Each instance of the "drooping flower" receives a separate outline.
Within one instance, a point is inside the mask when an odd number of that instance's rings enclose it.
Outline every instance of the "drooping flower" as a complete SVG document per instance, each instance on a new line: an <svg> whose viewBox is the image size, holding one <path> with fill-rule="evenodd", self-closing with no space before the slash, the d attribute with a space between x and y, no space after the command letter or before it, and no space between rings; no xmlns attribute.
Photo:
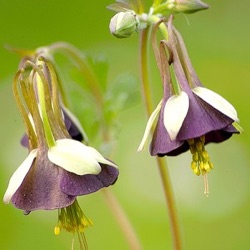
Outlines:
<svg viewBox="0 0 250 250"><path fill-rule="evenodd" d="M90 220L85 217L76 200L77 196L92 193L102 188L114 184L118 176L119 172L117 166L112 162L104 157L94 148L87 146L80 142L83 136L83 132L80 132L77 122L67 109L63 108L58 91L58 85L56 73L51 62L41 57L38 61L32 62L27 60L15 76L13 88L15 98L22 115L26 129L27 139L23 141L24 146L28 146L29 152L28 156L11 177L9 184L4 196L4 203L12 202L17 208L24 210L25 214L38 209L48 210L55 209L59 209L58 225L55 229L56 234L60 233L60 228L79 234L82 241L84 241L82 234L85 228L92 224Z"/></svg>
<svg viewBox="0 0 250 250"><path fill-rule="evenodd" d="M219 143L229 138L235 133L239 133L232 124L239 121L237 113L231 104L218 94L204 87L199 80L193 68L189 58L183 41L177 30L172 27L172 17L167 24L169 35L169 41L161 41L160 52L155 52L160 54L160 61L159 65L162 78L164 91L163 98L149 120L139 150L142 150L155 121L158 118L156 126L153 133L153 138L150 147L150 151L151 155L166 156L175 156L190 149L193 156L191 166L195 174L199 175L201 174L205 175L214 167L205 148L206 144L212 142ZM170 69L169 60L172 60L173 69L176 79L176 83L173 82L170 76ZM169 58L167 58L166 51L166 47L169 54Z"/></svg>

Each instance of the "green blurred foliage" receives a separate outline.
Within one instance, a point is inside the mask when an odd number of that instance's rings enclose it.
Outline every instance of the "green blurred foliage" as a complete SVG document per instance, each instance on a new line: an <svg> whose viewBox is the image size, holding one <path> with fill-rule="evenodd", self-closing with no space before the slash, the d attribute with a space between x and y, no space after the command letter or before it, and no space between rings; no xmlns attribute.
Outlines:
<svg viewBox="0 0 250 250"><path fill-rule="evenodd" d="M209 197L204 197L202 178L194 176L189 166L191 157L188 153L175 158L168 158L169 170L176 198L185 250L201 249L205 250L216 249L238 250L250 248L249 232L250 228L250 191L250 161L249 156L250 136L248 132L250 128L249 108L250 88L250 59L249 1L245 0L238 2L232 0L222 1L209 0L210 10L191 15L175 15L175 25L182 33L194 65L203 83L226 98L237 108L245 133L222 144L208 146L215 168L209 175L210 193ZM135 96L140 91L138 57L138 35L134 34L130 39L117 39L111 36L108 29L109 21L113 14L105 8L113 2L107 0L93 1L68 1L50 0L36 1L32 0L20 1L16 0L6 1L0 0L0 26L1 30L0 41L0 103L1 125L0 136L2 141L0 155L0 194L4 194L10 176L28 154L18 143L23 133L23 126L11 92L11 83L20 58L3 47L7 45L19 48L32 49L58 41L66 41L73 44L94 58L107 58L108 66L102 60L96 70L99 74L100 80L104 89L108 83L112 91L106 98L124 98L122 91L126 80ZM119 127L116 145L112 153L112 159L120 166L120 177L116 184L110 188L116 195L130 218L143 245L143 249L151 250L171 249L171 237L168 221L168 217L158 172L154 159L149 156L147 150L139 154L136 150L144 130L146 121L143 101L135 101L116 117ZM57 211L38 211L26 216L12 206L0 203L0 249L12 250L47 249L70 249L72 236L64 232L59 236L54 236L53 229L57 221ZM86 235L90 249L129 249L127 244L104 198L102 191L78 199L86 215L94 221L94 226L86 231ZM83 123L87 120L94 123L96 118L91 115L91 104L75 94L80 90L72 82L72 89L68 86L75 112ZM152 56L151 75L155 104L161 99L162 91L158 71ZM87 115L81 113L85 110L89 110ZM122 75L127 77L118 78Z"/></svg>

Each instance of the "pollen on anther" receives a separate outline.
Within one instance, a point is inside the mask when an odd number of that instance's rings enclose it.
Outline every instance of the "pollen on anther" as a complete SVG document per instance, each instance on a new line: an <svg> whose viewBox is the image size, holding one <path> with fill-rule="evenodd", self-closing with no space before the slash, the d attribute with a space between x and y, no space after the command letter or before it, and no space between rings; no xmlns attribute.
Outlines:
<svg viewBox="0 0 250 250"><path fill-rule="evenodd" d="M59 235L61 230L60 231L60 227L59 226L55 226L57 227L54 227L54 233L55 235Z"/></svg>

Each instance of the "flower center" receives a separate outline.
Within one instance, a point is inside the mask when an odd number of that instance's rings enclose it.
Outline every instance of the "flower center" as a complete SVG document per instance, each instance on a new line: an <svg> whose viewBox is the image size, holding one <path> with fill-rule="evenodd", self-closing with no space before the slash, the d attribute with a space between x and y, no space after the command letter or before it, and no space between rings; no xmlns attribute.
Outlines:
<svg viewBox="0 0 250 250"><path fill-rule="evenodd" d="M209 193L208 188L207 172L208 174L212 168L213 170L213 165L211 161L208 153L205 149L204 142L205 144L205 136L202 136L200 137L188 140L190 151L192 154L192 158L191 167L194 173L198 176L201 174L204 176L204 181L205 189L204 193L207 194Z"/></svg>
<svg viewBox="0 0 250 250"><path fill-rule="evenodd" d="M58 223L56 227L55 225L54 231L55 235L59 235L61 231L61 229L63 229L69 232L77 233L81 248L82 249L87 249L87 243L84 234L85 229L88 227L93 225L93 222L85 216L77 201L75 199L74 203L69 206L65 208L62 208L58 210Z"/></svg>

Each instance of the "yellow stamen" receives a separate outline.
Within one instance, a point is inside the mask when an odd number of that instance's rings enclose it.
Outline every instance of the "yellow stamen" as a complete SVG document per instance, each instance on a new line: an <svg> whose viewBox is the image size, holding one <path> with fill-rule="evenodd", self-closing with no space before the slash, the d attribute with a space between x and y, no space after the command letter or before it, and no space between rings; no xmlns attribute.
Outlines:
<svg viewBox="0 0 250 250"><path fill-rule="evenodd" d="M62 208L57 211L59 211L58 218L58 224L59 225L55 226L54 231L55 235L59 235L62 229L67 230L65 231L71 232L78 235L78 237L80 244L80 249L87 249L87 243L84 234L85 229L90 226L93 226L93 222L85 216L76 199L71 205L65 208Z"/></svg>
<svg viewBox="0 0 250 250"><path fill-rule="evenodd" d="M213 170L213 164L211 163L209 155L205 148L204 143L205 145L205 136L201 136L201 137L188 140L189 145L191 154L192 154L192 158L191 167L194 173L198 176L202 173L204 180L204 184L205 190L204 192L207 196L209 192L208 185L207 172L208 174L212 168Z"/></svg>

